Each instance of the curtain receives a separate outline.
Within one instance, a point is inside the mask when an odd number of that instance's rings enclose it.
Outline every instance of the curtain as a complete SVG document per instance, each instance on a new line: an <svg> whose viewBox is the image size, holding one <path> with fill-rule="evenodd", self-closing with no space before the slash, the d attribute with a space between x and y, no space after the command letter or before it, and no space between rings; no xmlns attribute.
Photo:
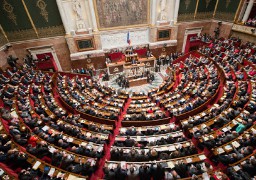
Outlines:
<svg viewBox="0 0 256 180"><path fill-rule="evenodd" d="M36 65L38 69L42 70L46 70L53 69L55 71L59 70L58 69L53 57L52 53L48 52L50 53L36 54L36 56L39 61ZM51 58L48 60L42 60L45 59L45 56L49 56Z"/></svg>

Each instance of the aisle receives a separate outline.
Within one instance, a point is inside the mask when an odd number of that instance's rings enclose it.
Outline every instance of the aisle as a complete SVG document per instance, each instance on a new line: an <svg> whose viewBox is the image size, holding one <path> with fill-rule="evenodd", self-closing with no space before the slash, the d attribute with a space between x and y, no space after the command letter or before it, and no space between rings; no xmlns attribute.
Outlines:
<svg viewBox="0 0 256 180"><path fill-rule="evenodd" d="M104 155L99 161L99 166L96 172L92 175L91 180L96 180L100 179L104 177L104 169L105 161L111 160L110 159L110 153L111 147L114 143L115 141L115 137L119 134L119 130L121 127L122 126L121 123L126 112L130 104L131 100L129 97L128 99L124 106L124 109L120 115L117 122L116 127L112 135L110 135L110 139L109 143L104 150Z"/></svg>

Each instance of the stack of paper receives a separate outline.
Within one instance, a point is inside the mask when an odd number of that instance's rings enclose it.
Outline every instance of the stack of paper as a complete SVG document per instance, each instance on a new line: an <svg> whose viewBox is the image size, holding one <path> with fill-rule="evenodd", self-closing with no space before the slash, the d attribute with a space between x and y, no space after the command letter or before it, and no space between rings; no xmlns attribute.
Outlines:
<svg viewBox="0 0 256 180"><path fill-rule="evenodd" d="M187 158L186 161L187 163L191 163L193 161L192 158Z"/></svg>
<svg viewBox="0 0 256 180"><path fill-rule="evenodd" d="M65 174L66 173L58 172L57 177L58 178L63 178Z"/></svg>
<svg viewBox="0 0 256 180"><path fill-rule="evenodd" d="M39 161L35 161L37 162L33 165L32 169L37 170L38 168L41 164L41 162Z"/></svg>
<svg viewBox="0 0 256 180"><path fill-rule="evenodd" d="M204 155L200 155L199 158L201 160L205 160L206 158L206 156Z"/></svg>
<svg viewBox="0 0 256 180"><path fill-rule="evenodd" d="M224 149L228 151L233 149L231 145L227 145L223 148L226 148Z"/></svg>
<svg viewBox="0 0 256 180"><path fill-rule="evenodd" d="M239 171L241 168L239 166L235 166L233 167L235 171Z"/></svg>
<svg viewBox="0 0 256 180"><path fill-rule="evenodd" d="M240 146L240 145L237 141L233 141L232 144L235 148L241 147Z"/></svg>
<svg viewBox="0 0 256 180"><path fill-rule="evenodd" d="M223 149L224 148L218 148L217 150L218 154L221 154L225 152Z"/></svg>
<svg viewBox="0 0 256 180"><path fill-rule="evenodd" d="M49 126L45 126L41 129L44 131L47 131L49 128Z"/></svg>
<svg viewBox="0 0 256 180"><path fill-rule="evenodd" d="M51 178L52 177L55 171L55 168L52 167L49 172L48 174Z"/></svg>
<svg viewBox="0 0 256 180"><path fill-rule="evenodd" d="M167 162L168 168L172 168L171 169L175 167L175 166L172 161L168 161L170 162Z"/></svg>

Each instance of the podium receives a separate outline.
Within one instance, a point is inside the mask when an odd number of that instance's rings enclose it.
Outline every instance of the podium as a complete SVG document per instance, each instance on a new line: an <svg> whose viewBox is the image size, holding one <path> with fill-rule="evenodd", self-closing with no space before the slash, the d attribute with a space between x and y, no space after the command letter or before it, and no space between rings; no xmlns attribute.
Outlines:
<svg viewBox="0 0 256 180"><path fill-rule="evenodd" d="M141 76L145 70L149 70L153 68L155 68L156 63L156 59L154 56L145 58L138 58L138 54L137 53L133 53L131 49L127 50L126 51L124 55L125 57L125 61L118 62L106 63L106 66L108 71L108 75L112 75L117 74L124 72L127 76L125 77L132 76ZM131 62L133 58L139 63L137 64L131 64Z"/></svg>
<svg viewBox="0 0 256 180"><path fill-rule="evenodd" d="M131 54L127 54L125 55L125 59L126 63L127 63L131 62L133 58L136 60L138 60L138 54L137 53L133 53Z"/></svg>

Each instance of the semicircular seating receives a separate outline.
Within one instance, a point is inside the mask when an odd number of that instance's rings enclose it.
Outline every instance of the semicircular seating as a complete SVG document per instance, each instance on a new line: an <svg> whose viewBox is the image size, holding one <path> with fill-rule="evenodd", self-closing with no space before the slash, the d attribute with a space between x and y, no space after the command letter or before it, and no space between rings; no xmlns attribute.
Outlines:
<svg viewBox="0 0 256 180"><path fill-rule="evenodd" d="M29 68L19 69L9 69L0 74L1 112L1 141L0 168L4 170L7 176L18 178L17 173L21 175L28 173L30 178L40 177L89 178L94 179L99 178L112 179L116 177L124 178L132 173L141 179L154 178L163 179L174 178L189 179L196 177L213 176L213 171L220 168L232 178L245 177L249 178L255 176L255 171L251 172L255 165L256 111L256 70L255 65L251 57L255 46L249 43L242 44L236 37L228 39L215 39L200 48L176 59L166 71L167 76L163 78L163 83L157 88L150 90L148 94L138 93L130 94L124 90L120 91L101 85L98 79L92 78L84 74L58 72L54 73L38 71ZM36 174L31 174L31 168ZM17 165L11 161L18 161Z"/></svg>

